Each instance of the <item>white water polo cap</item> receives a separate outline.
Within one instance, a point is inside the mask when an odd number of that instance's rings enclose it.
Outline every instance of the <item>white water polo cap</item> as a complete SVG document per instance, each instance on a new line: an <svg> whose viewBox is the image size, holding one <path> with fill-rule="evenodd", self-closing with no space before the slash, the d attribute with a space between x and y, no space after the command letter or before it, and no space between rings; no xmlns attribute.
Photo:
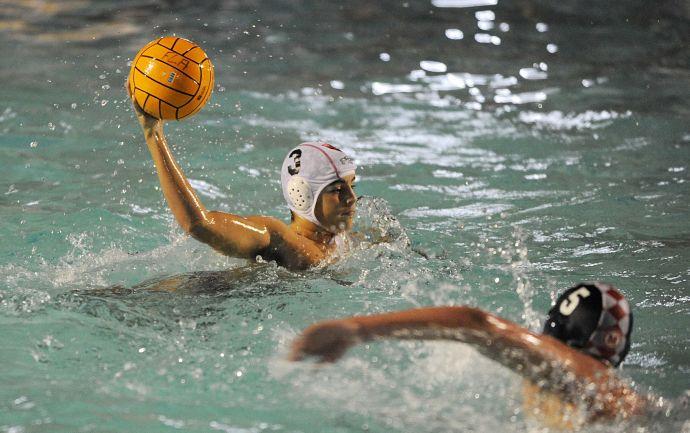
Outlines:
<svg viewBox="0 0 690 433"><path fill-rule="evenodd" d="M297 214L323 228L314 213L318 196L324 188L330 184L347 176L355 173L356 166L353 159L337 148L328 143L320 142L305 142L290 150L284 160L281 171L281 182L284 197L290 209Z"/></svg>
<svg viewBox="0 0 690 433"><path fill-rule="evenodd" d="M543 333L555 337L570 346L578 349L598 359L604 360L613 366L618 366L626 356L630 348L633 317L629 304L620 292L613 286L599 282L579 284L562 293L548 314Z"/></svg>

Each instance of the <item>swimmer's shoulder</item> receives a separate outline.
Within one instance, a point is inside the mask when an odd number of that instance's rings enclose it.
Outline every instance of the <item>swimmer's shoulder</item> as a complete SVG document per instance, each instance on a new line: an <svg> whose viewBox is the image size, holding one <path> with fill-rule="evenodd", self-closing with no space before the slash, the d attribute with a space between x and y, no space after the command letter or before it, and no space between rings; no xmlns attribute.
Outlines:
<svg viewBox="0 0 690 433"><path fill-rule="evenodd" d="M259 224L266 228L269 233L271 238L269 246L265 250L260 253L265 259L273 260L277 260L280 264L289 268L304 269L317 264L325 258L323 251L312 241L300 235L296 232L286 223L276 218L267 216L256 215L247 217L247 220L255 224Z"/></svg>
<svg viewBox="0 0 690 433"><path fill-rule="evenodd" d="M282 230L289 229L288 225L283 221L277 218L269 216L261 215L251 215L244 217L249 221L258 224L262 225L269 230L281 231Z"/></svg>
<svg viewBox="0 0 690 433"><path fill-rule="evenodd" d="M299 236L290 226L280 219L274 217L258 215L246 216L246 220L254 224L262 226L270 233L273 238L289 242L289 243L296 242L303 239L303 237Z"/></svg>

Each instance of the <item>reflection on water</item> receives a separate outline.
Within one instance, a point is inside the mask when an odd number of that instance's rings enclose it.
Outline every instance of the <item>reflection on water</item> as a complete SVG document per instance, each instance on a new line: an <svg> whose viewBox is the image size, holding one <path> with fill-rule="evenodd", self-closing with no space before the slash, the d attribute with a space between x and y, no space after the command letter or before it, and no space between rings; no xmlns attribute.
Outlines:
<svg viewBox="0 0 690 433"><path fill-rule="evenodd" d="M466 8L482 6L492 6L498 4L498 0L432 0L432 4L437 7L442 8Z"/></svg>

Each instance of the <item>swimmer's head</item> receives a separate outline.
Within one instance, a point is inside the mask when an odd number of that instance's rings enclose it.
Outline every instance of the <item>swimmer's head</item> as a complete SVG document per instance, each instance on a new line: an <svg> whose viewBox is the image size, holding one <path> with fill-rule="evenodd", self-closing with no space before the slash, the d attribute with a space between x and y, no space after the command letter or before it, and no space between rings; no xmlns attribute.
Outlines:
<svg viewBox="0 0 690 433"><path fill-rule="evenodd" d="M283 163L281 171L281 179L283 194L291 211L325 229L334 233L350 228L354 211L354 195L351 188L354 177L356 166L353 160L343 152L330 144L321 142L308 142L301 144L289 151Z"/></svg>
<svg viewBox="0 0 690 433"><path fill-rule="evenodd" d="M554 337L570 346L580 350L615 367L621 363L629 351L633 317L629 304L618 290L612 286L602 283L584 283L573 287L561 294L553 308L549 311L544 328L543 333Z"/></svg>

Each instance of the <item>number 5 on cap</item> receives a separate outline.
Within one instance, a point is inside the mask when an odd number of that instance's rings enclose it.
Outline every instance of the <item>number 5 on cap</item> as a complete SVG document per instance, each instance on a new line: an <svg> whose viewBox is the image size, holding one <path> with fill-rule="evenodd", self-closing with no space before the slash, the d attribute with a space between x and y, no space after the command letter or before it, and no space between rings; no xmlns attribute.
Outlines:
<svg viewBox="0 0 690 433"><path fill-rule="evenodd" d="M576 309L579 304L580 298L586 298L590 295L590 291L586 287L581 287L567 296L569 297L562 301L559 307L560 313L566 316L569 316Z"/></svg>

